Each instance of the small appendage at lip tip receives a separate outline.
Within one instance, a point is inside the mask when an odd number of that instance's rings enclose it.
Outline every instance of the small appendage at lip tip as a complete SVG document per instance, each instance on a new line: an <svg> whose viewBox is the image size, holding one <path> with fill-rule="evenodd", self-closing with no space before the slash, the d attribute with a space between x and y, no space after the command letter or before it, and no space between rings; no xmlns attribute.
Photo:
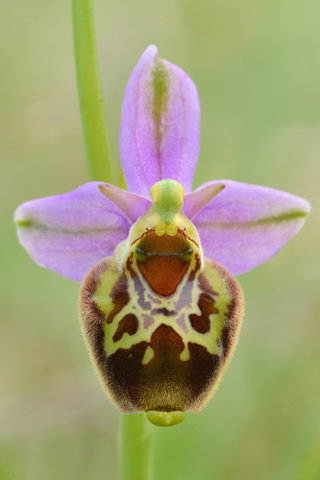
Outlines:
<svg viewBox="0 0 320 480"><path fill-rule="evenodd" d="M167 427L176 425L182 422L185 418L185 412L179 411L166 412L158 411L150 411L146 412L146 417L149 421L151 423L157 426Z"/></svg>
<svg viewBox="0 0 320 480"><path fill-rule="evenodd" d="M166 179L158 182L152 187L150 192L151 194L154 209L156 210L165 224L169 226L171 224L174 217L181 209L183 205L184 194L184 190L182 185L178 182L174 180Z"/></svg>

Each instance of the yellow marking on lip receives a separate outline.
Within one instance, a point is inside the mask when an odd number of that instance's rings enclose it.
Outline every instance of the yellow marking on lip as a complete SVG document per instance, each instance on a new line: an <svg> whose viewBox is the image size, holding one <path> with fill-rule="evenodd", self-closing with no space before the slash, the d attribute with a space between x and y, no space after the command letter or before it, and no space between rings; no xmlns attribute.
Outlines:
<svg viewBox="0 0 320 480"><path fill-rule="evenodd" d="M178 230L178 226L171 223L168 226L161 218L159 222L155 227L155 229L154 229L157 236L163 236L166 232L169 236L173 236L177 235Z"/></svg>
<svg viewBox="0 0 320 480"><path fill-rule="evenodd" d="M185 347L181 354L180 355L180 360L183 361L187 361L191 358L189 350L187 346L185 346Z"/></svg>
<svg viewBox="0 0 320 480"><path fill-rule="evenodd" d="M147 365L152 359L154 356L154 350L149 346L148 346L143 357L142 362L143 365Z"/></svg>

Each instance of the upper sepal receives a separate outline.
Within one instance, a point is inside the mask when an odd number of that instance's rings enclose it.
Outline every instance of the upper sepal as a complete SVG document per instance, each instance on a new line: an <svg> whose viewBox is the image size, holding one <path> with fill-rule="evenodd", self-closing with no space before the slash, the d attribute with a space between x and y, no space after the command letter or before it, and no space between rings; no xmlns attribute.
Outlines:
<svg viewBox="0 0 320 480"><path fill-rule="evenodd" d="M159 181L167 178L180 182L183 186L186 193L190 192L193 177L199 152L199 136L200 108L197 90L194 84L187 74L178 67L158 57L156 46L151 46L146 49L132 73L127 85L123 102L120 133L120 153L123 170L129 191L150 198L150 188Z"/></svg>

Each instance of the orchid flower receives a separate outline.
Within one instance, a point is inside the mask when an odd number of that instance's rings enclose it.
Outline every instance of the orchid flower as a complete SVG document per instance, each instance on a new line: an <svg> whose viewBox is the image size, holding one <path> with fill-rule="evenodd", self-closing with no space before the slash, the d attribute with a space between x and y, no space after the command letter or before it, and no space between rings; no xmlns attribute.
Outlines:
<svg viewBox="0 0 320 480"><path fill-rule="evenodd" d="M192 192L191 187L199 152L200 106L196 87L187 74L178 67L158 57L156 46L151 46L143 53L130 78L124 96L120 134L120 155L128 192L102 182L90 182L67 194L30 201L19 206L15 213L19 240L35 262L75 281L82 281L79 304L83 333L95 368L110 401L124 413L147 412L147 418L157 425L171 425L181 422L187 411L197 412L205 406L216 388L235 347L243 315L243 299L241 289L234 275L242 274L271 258L302 226L311 206L307 201L291 194L269 188L226 180L211 180Z"/></svg>

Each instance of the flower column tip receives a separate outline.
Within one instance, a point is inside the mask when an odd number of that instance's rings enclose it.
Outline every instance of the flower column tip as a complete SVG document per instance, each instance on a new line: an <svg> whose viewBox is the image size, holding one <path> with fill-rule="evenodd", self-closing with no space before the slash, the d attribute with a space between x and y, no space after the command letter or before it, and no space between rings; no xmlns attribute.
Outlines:
<svg viewBox="0 0 320 480"><path fill-rule="evenodd" d="M179 182L170 179L166 179L158 182L152 187L150 191L154 208L160 216L164 223L168 226L172 223L174 217L181 209L183 205L184 194L184 190L182 186Z"/></svg>

